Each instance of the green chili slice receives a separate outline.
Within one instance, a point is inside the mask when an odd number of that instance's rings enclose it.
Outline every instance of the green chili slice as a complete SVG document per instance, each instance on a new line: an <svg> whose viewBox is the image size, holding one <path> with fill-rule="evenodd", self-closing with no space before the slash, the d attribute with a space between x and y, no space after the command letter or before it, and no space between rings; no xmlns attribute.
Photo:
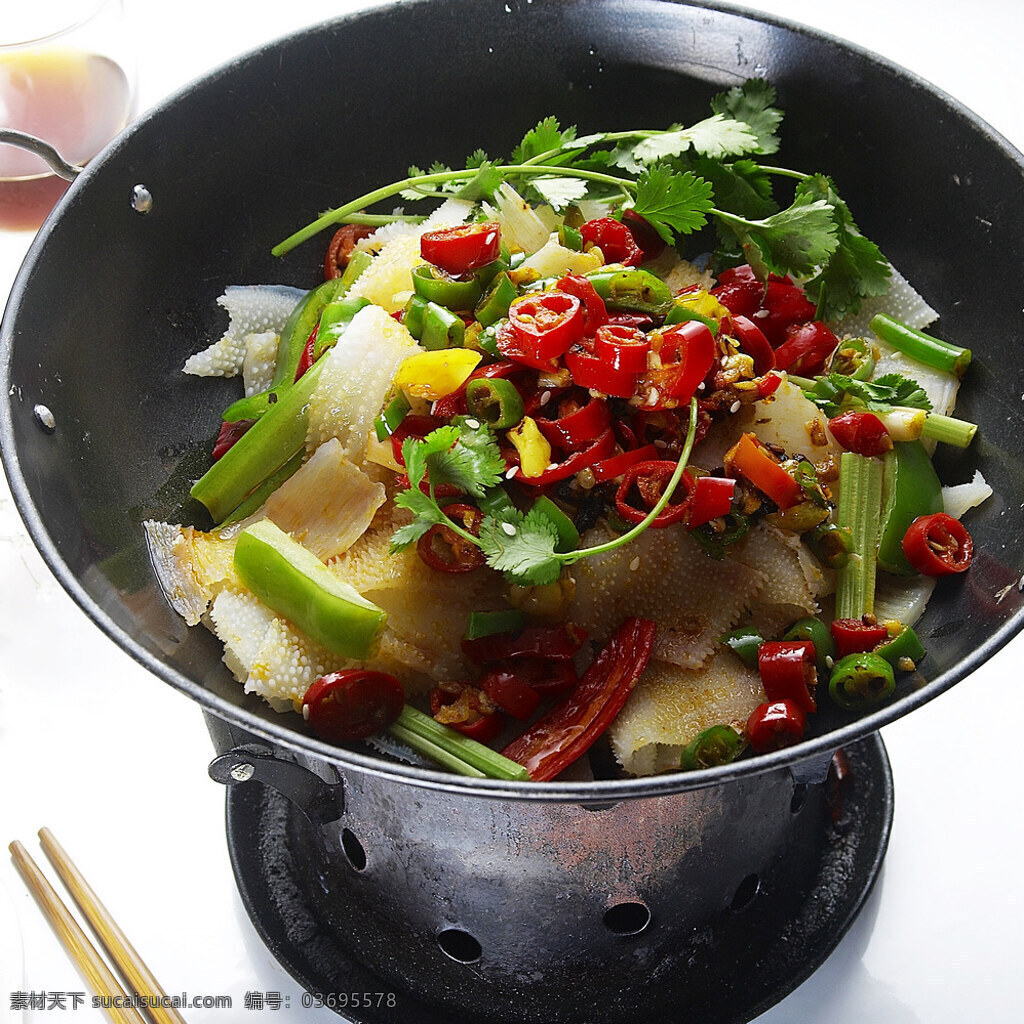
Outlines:
<svg viewBox="0 0 1024 1024"><path fill-rule="evenodd" d="M628 310L663 315L668 311L673 301L673 296L665 283L655 276L639 268L619 271L607 270L598 271L585 275L605 302L607 307L614 310Z"/></svg>
<svg viewBox="0 0 1024 1024"><path fill-rule="evenodd" d="M313 351L314 361L319 359L324 353L334 346L347 329L358 311L370 304L368 299L357 296L344 296L330 302L324 309L320 317L317 335Z"/></svg>
<svg viewBox="0 0 1024 1024"><path fill-rule="evenodd" d="M720 637L719 642L723 643L742 659L747 666L756 670L758 666L758 650L764 639L755 627L741 627Z"/></svg>
<svg viewBox="0 0 1024 1024"><path fill-rule="evenodd" d="M419 340L422 347L429 350L463 347L465 336L465 323L461 317L442 305L429 300L423 312L422 325Z"/></svg>
<svg viewBox="0 0 1024 1024"><path fill-rule="evenodd" d="M474 277L462 280L437 275L431 266L423 264L413 268L412 275L414 291L429 302L437 303L449 310L462 310L473 309L482 295L482 287L479 281Z"/></svg>
<svg viewBox="0 0 1024 1024"><path fill-rule="evenodd" d="M818 618L808 616L801 619L794 623L785 633L783 639L787 641L800 640L809 640L814 644L816 656L816 667L819 674L823 676L826 672L829 664L828 659L833 658L835 653L834 643L830 628Z"/></svg>
<svg viewBox="0 0 1024 1024"><path fill-rule="evenodd" d="M682 753L680 767L684 770L692 770L713 767L729 763L735 760L744 748L743 740L733 727L723 724L716 724L702 731L688 744Z"/></svg>
<svg viewBox="0 0 1024 1024"><path fill-rule="evenodd" d="M469 613L465 635L465 639L472 640L495 634L518 631L524 628L530 622L528 617L522 610L509 608L497 611L484 611Z"/></svg>
<svg viewBox="0 0 1024 1024"><path fill-rule="evenodd" d="M518 295L518 291L507 274L504 270L495 277L490 287L478 303L474 314L477 320L486 328L508 315L510 305Z"/></svg>
<svg viewBox="0 0 1024 1024"><path fill-rule="evenodd" d="M899 663L904 659L908 659L916 664L925 656L925 648L914 630L909 626L902 626L899 632L888 641L875 649L874 653L882 657L895 667L899 667Z"/></svg>
<svg viewBox="0 0 1024 1024"><path fill-rule="evenodd" d="M520 393L512 382L502 378L477 378L469 382L466 388L467 412L488 424L492 429L505 429L515 426L524 418L524 404Z"/></svg>
<svg viewBox="0 0 1024 1024"><path fill-rule="evenodd" d="M343 277L326 281L311 291L300 301L287 320L280 337L275 371L271 383L271 388L284 384L290 384L294 379L299 362L310 335L319 322L321 315L328 304L343 294L346 289Z"/></svg>
<svg viewBox="0 0 1024 1024"><path fill-rule="evenodd" d="M376 419L374 424L376 440L383 442L395 432L411 408L411 403L402 390L397 392Z"/></svg>
<svg viewBox="0 0 1024 1024"><path fill-rule="evenodd" d="M557 537L555 548L556 552L562 553L577 550L580 544L580 534L572 520L555 502L545 495L538 498L531 509L531 514L543 516L554 527Z"/></svg>
<svg viewBox="0 0 1024 1024"><path fill-rule="evenodd" d="M844 710L857 710L877 704L891 696L895 688L895 680L893 668L885 658L874 652L848 654L833 666L829 684L829 692L832 699Z"/></svg>

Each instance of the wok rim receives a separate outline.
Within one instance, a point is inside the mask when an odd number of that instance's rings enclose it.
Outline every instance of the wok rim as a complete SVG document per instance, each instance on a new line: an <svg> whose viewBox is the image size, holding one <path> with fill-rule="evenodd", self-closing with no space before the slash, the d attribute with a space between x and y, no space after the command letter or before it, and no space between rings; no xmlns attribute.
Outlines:
<svg viewBox="0 0 1024 1024"><path fill-rule="evenodd" d="M227 701L164 662L113 621L60 556L30 495L14 440L12 409L18 388L10 379L13 345L10 329L42 250L75 196L100 174L111 155L132 144L134 135L185 98L212 86L242 66L299 39L368 18L430 6L434 0L399 0L377 4L307 26L259 45L206 72L164 98L130 124L94 158L70 186L33 239L12 286L0 327L0 385L11 400L0 405L0 452L15 506L46 566L82 612L125 653L159 679L198 703L205 712L293 755L435 791L484 798L586 804L651 798L715 786L806 763L824 770L835 751L897 721L972 674L1024 628L1024 605L1011 614L968 656L897 701L821 735L772 753L748 756L725 766L603 781L541 783L469 778L397 762L336 746L265 719ZM950 94L892 60L831 33L789 19L751 10L742 5L712 0L648 0L653 3L695 8L728 14L839 47L864 62L930 94L1024 171L1024 155L983 119ZM582 0L557 0L570 7Z"/></svg>

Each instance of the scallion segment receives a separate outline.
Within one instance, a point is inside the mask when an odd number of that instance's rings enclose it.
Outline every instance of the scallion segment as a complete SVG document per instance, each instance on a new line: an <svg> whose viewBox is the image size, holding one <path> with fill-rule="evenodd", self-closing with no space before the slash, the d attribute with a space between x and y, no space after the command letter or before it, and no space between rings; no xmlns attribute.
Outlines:
<svg viewBox="0 0 1024 1024"><path fill-rule="evenodd" d="M881 340L911 358L928 366L962 377L971 361L972 355L970 350L931 336L907 325L885 314L874 315L870 323L871 329Z"/></svg>
<svg viewBox="0 0 1024 1024"><path fill-rule="evenodd" d="M438 748L489 778L523 781L529 777L526 769L483 744L462 735L407 704L398 719L389 729L394 736L424 755L433 758L431 751Z"/></svg>
<svg viewBox="0 0 1024 1024"><path fill-rule="evenodd" d="M847 563L837 570L836 618L858 618L872 611L876 571L876 553L881 507L883 470L880 460L844 451L840 460L839 501L835 517L838 527L850 529L851 553Z"/></svg>

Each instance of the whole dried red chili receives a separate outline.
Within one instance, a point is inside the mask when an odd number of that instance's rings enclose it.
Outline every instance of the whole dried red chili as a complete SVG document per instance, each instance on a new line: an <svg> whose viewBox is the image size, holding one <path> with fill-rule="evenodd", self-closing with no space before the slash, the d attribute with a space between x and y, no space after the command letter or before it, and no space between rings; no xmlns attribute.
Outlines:
<svg viewBox="0 0 1024 1024"><path fill-rule="evenodd" d="M618 514L629 523L636 524L642 522L660 499L676 467L676 463L665 460L653 460L634 464L627 469L616 492L615 503ZM693 477L684 471L669 502L649 525L656 528L663 528L685 520L689 509L689 501L694 485ZM638 494L645 508L635 502L634 493Z"/></svg>
<svg viewBox="0 0 1024 1024"><path fill-rule="evenodd" d="M590 665L573 691L540 718L502 751L505 756L526 767L533 781L551 780L589 749L619 713L647 665L652 651L656 633L656 624L649 620L631 617L623 623Z"/></svg>
<svg viewBox="0 0 1024 1024"><path fill-rule="evenodd" d="M465 656L478 665L514 658L533 657L565 661L573 659L586 637L586 631L567 623L562 624L530 626L518 631L491 634L471 640L464 639L460 642Z"/></svg>
<svg viewBox="0 0 1024 1024"><path fill-rule="evenodd" d="M435 524L421 536L417 543L417 550L421 559L433 570L448 573L464 573L472 571L486 564L485 557L481 548L443 524ZM474 536L478 536L483 515L475 506L454 502L443 509L447 517Z"/></svg>

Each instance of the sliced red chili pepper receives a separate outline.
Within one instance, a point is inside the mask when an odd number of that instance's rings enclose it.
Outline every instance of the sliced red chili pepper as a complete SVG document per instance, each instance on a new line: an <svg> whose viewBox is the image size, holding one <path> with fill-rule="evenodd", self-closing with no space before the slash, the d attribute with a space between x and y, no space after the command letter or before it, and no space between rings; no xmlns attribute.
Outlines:
<svg viewBox="0 0 1024 1024"><path fill-rule="evenodd" d="M637 266L643 261L643 252L629 228L622 222L610 217L604 217L585 222L580 228L584 242L599 247L606 264L620 263L626 266Z"/></svg>
<svg viewBox="0 0 1024 1024"><path fill-rule="evenodd" d="M756 379L758 395L762 398L767 397L775 393L781 385L783 379L780 373L771 371Z"/></svg>
<svg viewBox="0 0 1024 1024"><path fill-rule="evenodd" d="M505 379L523 371L523 367L512 361L504 360L477 367L459 388L437 400L432 407L432 414L436 419L447 422L455 416L466 413L466 391L470 382L477 379Z"/></svg>
<svg viewBox="0 0 1024 1024"><path fill-rule="evenodd" d="M674 356L676 362L661 368L666 372L659 379L661 389L681 403L688 403L713 366L716 356L715 339L708 327L699 321L691 320L678 324L663 332L661 354L664 363Z"/></svg>
<svg viewBox="0 0 1024 1024"><path fill-rule="evenodd" d="M400 466L405 466L405 461L402 449L403 443L408 437L423 438L436 429L444 425L444 421L431 416L407 414L396 429L390 436L393 454L396 461Z"/></svg>
<svg viewBox="0 0 1024 1024"><path fill-rule="evenodd" d="M911 524L902 542L903 550L912 566L917 572L930 576L940 576L964 572L972 562L974 549L972 536L959 520L945 513L935 513L916 518Z"/></svg>
<svg viewBox="0 0 1024 1024"><path fill-rule="evenodd" d="M535 657L519 657L508 662L515 665L519 677L526 682L544 698L563 694L574 688L578 682L578 677L572 660Z"/></svg>
<svg viewBox="0 0 1024 1024"><path fill-rule="evenodd" d="M648 663L656 634L656 624L650 620L631 618L623 623L587 669L576 688L503 750L504 755L527 768L531 779L541 782L552 779L589 749L599 736L603 734L622 708Z"/></svg>
<svg viewBox="0 0 1024 1024"><path fill-rule="evenodd" d="M676 463L663 460L636 463L627 469L616 492L615 503L618 514L628 522L635 524L640 523L657 503L676 468ZM684 471L669 502L649 525L656 528L663 528L684 520L688 514L690 496L695 483L689 473ZM647 508L642 508L632 500L634 488Z"/></svg>
<svg viewBox="0 0 1024 1024"><path fill-rule="evenodd" d="M505 722L504 716L481 690L463 682L444 682L431 690L429 696L431 712L436 720L479 742L487 743L494 739L503 729Z"/></svg>
<svg viewBox="0 0 1024 1024"><path fill-rule="evenodd" d="M650 223L632 209L628 209L623 212L622 220L633 236L636 243L642 251L644 261L655 258L666 248L667 243Z"/></svg>
<svg viewBox="0 0 1024 1024"><path fill-rule="evenodd" d="M889 639L888 631L885 626L874 623L867 623L855 618L844 618L831 621L830 629L835 646L835 659L839 660L849 654L873 651L879 645Z"/></svg>
<svg viewBox="0 0 1024 1024"><path fill-rule="evenodd" d="M615 368L582 347L575 347L565 354L565 362L575 384L614 397L632 398L636 390L639 375L633 372Z"/></svg>
<svg viewBox="0 0 1024 1024"><path fill-rule="evenodd" d="M602 483L620 476L634 464L639 462L659 460L659 450L653 443L637 448L627 450L596 463L592 468L596 483Z"/></svg>
<svg viewBox="0 0 1024 1024"><path fill-rule="evenodd" d="M761 443L751 434L744 434L736 444L725 454L725 465L727 472L740 474L769 498L782 510L790 507L799 501L802 493L800 485L775 459Z"/></svg>
<svg viewBox="0 0 1024 1024"><path fill-rule="evenodd" d="M642 374L647 368L647 357L651 347L650 339L638 329L626 326L606 324L598 328L595 337L593 354L612 368L634 374Z"/></svg>
<svg viewBox="0 0 1024 1024"><path fill-rule="evenodd" d="M767 283L759 281L749 264L723 271L718 277L719 284L711 292L731 313L747 317L754 321L774 349L783 343L787 329L792 325L805 323L813 318L816 311L800 287L792 283L791 278L770 274Z"/></svg>
<svg viewBox="0 0 1024 1024"><path fill-rule="evenodd" d="M442 524L435 524L421 536L417 543L417 551L422 560L433 570L448 573L464 573L472 571L486 564L482 549ZM480 510L474 506L454 502L444 508L445 515L474 536L478 536L483 517Z"/></svg>
<svg viewBox="0 0 1024 1024"><path fill-rule="evenodd" d="M836 441L846 450L865 456L877 456L892 449L893 445L891 438L885 426L879 418L870 412L848 411L828 420L829 429Z"/></svg>
<svg viewBox="0 0 1024 1024"><path fill-rule="evenodd" d="M746 731L751 748L757 753L766 753L796 744L803 738L806 720L805 713L797 704L789 700L761 703L749 717L746 726Z"/></svg>
<svg viewBox="0 0 1024 1024"><path fill-rule="evenodd" d="M232 422L222 422L212 452L213 461L219 460L253 425L257 421L254 419L246 419Z"/></svg>
<svg viewBox="0 0 1024 1024"><path fill-rule="evenodd" d="M731 512L736 483L735 479L709 476L697 476L695 480L688 511L687 524L691 529L695 528Z"/></svg>
<svg viewBox="0 0 1024 1024"><path fill-rule="evenodd" d="M831 355L839 344L839 340L825 324L819 321L813 321L788 327L784 341L775 351L776 367L781 370L786 370L798 375L813 376L822 370Z"/></svg>
<svg viewBox="0 0 1024 1024"><path fill-rule="evenodd" d="M492 634L472 640L462 639L461 644L464 655L475 663L480 665L512 658L535 657L556 660L572 660L587 636L586 631L567 623L553 625L530 626L515 632Z"/></svg>
<svg viewBox="0 0 1024 1024"><path fill-rule="evenodd" d="M314 362L314 354L318 332L319 324L315 324L306 342L299 359L293 380L298 381L312 366Z"/></svg>
<svg viewBox="0 0 1024 1024"><path fill-rule="evenodd" d="M730 327L731 333L739 343L742 350L753 359L755 374L763 375L776 368L776 354L762 331L754 322L744 315L732 315L730 319Z"/></svg>
<svg viewBox="0 0 1024 1024"><path fill-rule="evenodd" d="M487 669L477 682L478 687L500 708L514 717L523 720L530 718L539 705L542 696L519 673L516 668L516 662L511 661Z"/></svg>
<svg viewBox="0 0 1024 1024"><path fill-rule="evenodd" d="M584 306L584 326L583 333L585 337L592 337L598 328L608 320L608 314L606 305L590 280L580 275L570 274L562 277L556 283L556 288L578 298Z"/></svg>
<svg viewBox="0 0 1024 1024"><path fill-rule="evenodd" d="M387 673L369 670L342 670L318 678L304 694L302 714L317 735L335 742L347 742L364 738L382 730L398 718L405 702L404 690L397 678Z"/></svg>
<svg viewBox="0 0 1024 1024"><path fill-rule="evenodd" d="M324 259L323 272L325 280L335 279L341 276L349 261L355 246L358 241L370 235L375 229L367 225L351 224L345 224L336 231L330 242Z"/></svg>
<svg viewBox="0 0 1024 1024"><path fill-rule="evenodd" d="M501 240L500 225L496 222L482 222L424 232L420 239L420 254L426 261L453 276L465 275L496 260L500 254Z"/></svg>
<svg viewBox="0 0 1024 1024"><path fill-rule="evenodd" d="M530 486L541 487L566 479L591 466L600 460L612 454L615 446L615 434L610 427L604 431L588 446L570 453L566 459L534 477L517 476L520 482ZM518 456L514 451L506 453L506 460L518 466Z"/></svg>
<svg viewBox="0 0 1024 1024"><path fill-rule="evenodd" d="M534 417L538 427L551 445L571 451L590 445L596 437L608 429L611 424L611 413L606 401L589 395L586 391L580 389L560 399L554 404L555 418Z"/></svg>
<svg viewBox="0 0 1024 1024"><path fill-rule="evenodd" d="M817 682L815 645L809 640L794 641L770 641L761 643L758 648L758 668L764 690L770 702L786 700L792 701L805 712L816 711L815 690Z"/></svg>
<svg viewBox="0 0 1024 1024"><path fill-rule="evenodd" d="M568 351L571 346L583 337L584 313L582 304L577 296L561 291L548 291L519 297L510 305L508 319L522 355L519 360L545 370L550 362ZM501 351L500 331L498 345Z"/></svg>

